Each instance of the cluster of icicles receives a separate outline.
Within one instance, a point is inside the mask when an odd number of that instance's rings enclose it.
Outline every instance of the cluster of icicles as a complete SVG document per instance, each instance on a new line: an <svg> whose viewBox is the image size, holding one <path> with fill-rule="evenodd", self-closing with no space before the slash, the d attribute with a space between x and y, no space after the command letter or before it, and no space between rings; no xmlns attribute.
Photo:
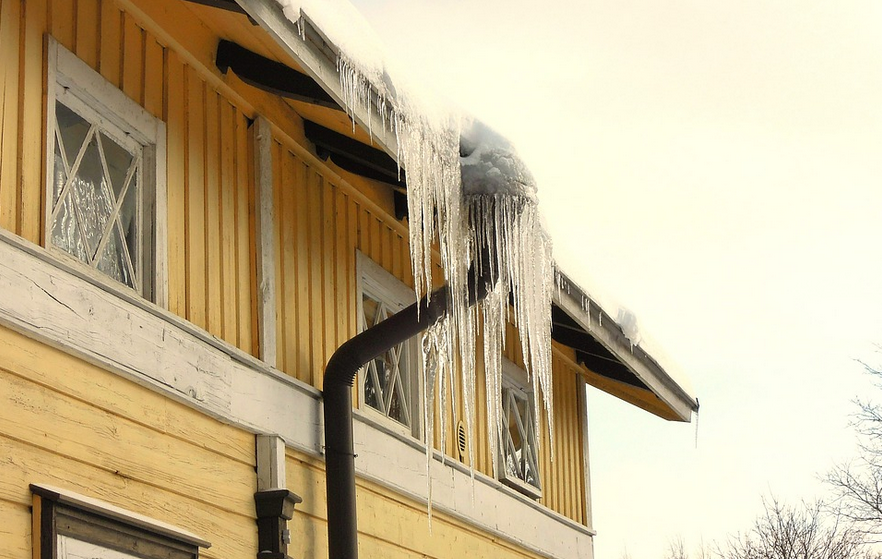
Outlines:
<svg viewBox="0 0 882 559"><path fill-rule="evenodd" d="M426 427L427 476L430 519L432 503L430 474L433 448L435 397L439 397L441 448L445 448L446 433L452 422L447 410L456 410L454 374L461 374L464 420L471 441L475 438L476 350L479 324L483 325L483 359L486 381L486 411L492 425L508 425L502 421L502 358L507 324L512 321L518 329L524 364L534 392L534 402L543 402L550 434L553 414L550 311L554 277L550 240L541 225L532 178L507 145L500 149L482 144L481 127L478 135L467 142L460 134L474 128L474 122L463 125L459 118L451 117L440 123L402 103L400 98L393 101L378 93L384 84L374 84L341 55L337 65L345 103L352 119L356 109L380 114L384 132L392 132L397 140L399 165L407 171L410 246L417 301L432 291L433 249L437 248L450 297L448 313L425 332L422 339L424 384L423 423ZM502 169L492 168L490 175L496 175L491 187L465 177L469 153L460 153L469 144L483 152L483 165L493 167L494 155L500 156ZM472 307L468 305L468 277L470 265L492 270L493 287L485 299ZM503 451L499 434L491 429L490 447L496 469L504 467L499 461ZM499 177L511 170L513 159L520 173ZM539 414L534 414L534 432L539 434ZM473 445L468 445L469 464L474 464Z"/></svg>

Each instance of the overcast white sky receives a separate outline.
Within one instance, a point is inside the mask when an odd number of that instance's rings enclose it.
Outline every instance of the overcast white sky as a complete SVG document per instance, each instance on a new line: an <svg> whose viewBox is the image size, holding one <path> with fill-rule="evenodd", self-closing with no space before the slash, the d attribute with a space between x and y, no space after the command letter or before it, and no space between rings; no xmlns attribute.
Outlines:
<svg viewBox="0 0 882 559"><path fill-rule="evenodd" d="M855 359L874 360L873 343L882 341L882 12L878 1L746 0L619 0L615 2L580 0L353 0L407 70L498 128L516 143L536 176L559 263L586 287L598 286L637 313L642 327L690 377L702 405L695 448L695 426L665 422L593 390L590 395L591 451L597 559L662 557L669 540L681 534L691 548L747 527L760 508L761 495L772 493L790 501L824 492L816 477L853 451L853 437L847 426L853 396L873 392Z"/></svg>

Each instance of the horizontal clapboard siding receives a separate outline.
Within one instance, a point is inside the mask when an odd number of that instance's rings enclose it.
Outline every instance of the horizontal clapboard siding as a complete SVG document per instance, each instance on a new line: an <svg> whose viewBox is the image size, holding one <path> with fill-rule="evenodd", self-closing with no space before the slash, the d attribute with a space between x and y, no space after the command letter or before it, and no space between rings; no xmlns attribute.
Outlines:
<svg viewBox="0 0 882 559"><path fill-rule="evenodd" d="M30 558L29 522L22 523L21 512L29 513L31 498L28 485L37 482L64 487L187 529L210 540L214 546L203 553L205 557L252 557L256 548L253 511L254 474L254 438L250 434L225 425L147 389L7 329L0 329L0 422L4 426L0 438L0 466L0 510L11 512L0 531L0 548L12 558Z"/></svg>

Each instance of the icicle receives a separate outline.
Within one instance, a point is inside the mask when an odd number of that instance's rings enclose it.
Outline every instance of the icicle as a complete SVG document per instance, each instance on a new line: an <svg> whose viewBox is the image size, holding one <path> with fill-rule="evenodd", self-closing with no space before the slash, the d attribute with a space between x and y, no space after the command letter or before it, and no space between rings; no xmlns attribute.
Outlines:
<svg viewBox="0 0 882 559"><path fill-rule="evenodd" d="M431 331L427 331L422 335L423 371L423 384L425 388L426 402L434 402L434 387L437 364L433 355L437 354L433 351ZM428 507L428 518L430 530L432 518L432 483L431 470L434 430L433 413L429 413L430 407L424 404L423 409L423 424L425 428L426 443L425 447L426 457L426 476Z"/></svg>
<svg viewBox="0 0 882 559"><path fill-rule="evenodd" d="M502 385L502 353L507 325L511 322L519 329L522 355L537 405L541 398L546 414L550 440L553 440L553 391L551 371L551 300L556 281L559 290L565 282L555 275L549 238L541 227L533 179L511 147L487 128L471 121L462 133L459 118L430 119L426 113L385 95L385 84L370 81L353 62L340 55L336 63L344 105L354 127L356 109L378 110L384 130L388 127L395 136L398 165L407 172L409 236L415 293L418 301L433 290L434 253L436 249L449 294L447 315L423 335L425 399L423 413L426 434L427 486L430 527L432 514L431 462L434 437L434 402L438 395L442 451L445 447L451 412L456 413L454 373L461 373L463 418L471 441L475 439L475 358L478 315L483 321L486 406L494 468L498 470ZM468 272L473 265L492 272L493 286L488 297L472 309L468 304ZM539 435L539 414L535 412L533 430ZM469 464L474 465L473 444L469 445ZM468 153L460 155L462 145Z"/></svg>

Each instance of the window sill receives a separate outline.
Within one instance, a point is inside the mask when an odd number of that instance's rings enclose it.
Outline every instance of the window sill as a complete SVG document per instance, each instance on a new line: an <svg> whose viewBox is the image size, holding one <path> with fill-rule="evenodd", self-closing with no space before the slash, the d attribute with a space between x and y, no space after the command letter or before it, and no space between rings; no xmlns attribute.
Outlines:
<svg viewBox="0 0 882 559"><path fill-rule="evenodd" d="M503 474L499 479L500 483L513 490L531 499L538 501L542 497L542 493L541 489L527 483L515 477L511 477Z"/></svg>

